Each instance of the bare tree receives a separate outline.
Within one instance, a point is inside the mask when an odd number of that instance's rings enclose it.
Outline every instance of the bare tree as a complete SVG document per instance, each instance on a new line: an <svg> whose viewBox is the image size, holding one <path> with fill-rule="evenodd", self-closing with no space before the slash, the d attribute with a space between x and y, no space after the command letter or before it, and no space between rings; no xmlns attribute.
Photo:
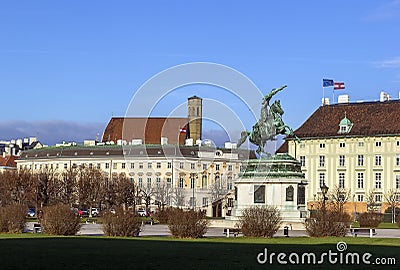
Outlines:
<svg viewBox="0 0 400 270"><path fill-rule="evenodd" d="M391 189L384 193L384 197L385 199L388 203L391 209L391 217L392 223L395 223L396 221L396 217L395 213L396 207L398 207L400 203L398 202L400 201L397 200L399 195L400 197L400 193L399 189Z"/></svg>
<svg viewBox="0 0 400 270"><path fill-rule="evenodd" d="M136 208L136 204L137 188L135 183L134 182L127 178L125 174L120 174L114 181L116 188L117 200L118 204L122 204L124 211L132 205L135 212Z"/></svg>
<svg viewBox="0 0 400 270"><path fill-rule="evenodd" d="M172 197L174 201L176 206L179 207L185 206L184 205L185 200L185 196L184 189L182 188L177 187L175 188L174 188Z"/></svg>
<svg viewBox="0 0 400 270"><path fill-rule="evenodd" d="M228 192L228 190L225 181L221 180L220 178L216 178L214 182L211 184L210 189L211 201L212 203L217 201L223 198Z"/></svg>
<svg viewBox="0 0 400 270"><path fill-rule="evenodd" d="M350 189L341 188L337 186L335 186L329 191L328 195L328 199L329 198L334 209L333 210L337 212L342 213L344 212L344 205L349 201L351 197L351 193Z"/></svg>
<svg viewBox="0 0 400 270"><path fill-rule="evenodd" d="M45 168L35 174L35 183L34 187L36 191L37 201L41 208L44 206L50 205L58 202L57 198L60 191L60 184L57 178L53 169L49 169Z"/></svg>
<svg viewBox="0 0 400 270"><path fill-rule="evenodd" d="M81 168L78 174L78 185L79 203L89 207L89 216L91 216L91 210L94 205L98 205L103 197L105 181L104 177L104 173L98 169L94 168L88 169L90 168Z"/></svg>
<svg viewBox="0 0 400 270"><path fill-rule="evenodd" d="M373 190L369 190L369 191L366 195L367 208L368 212L378 212L380 204L376 201L376 197L375 196L376 194L375 189L371 189Z"/></svg>
<svg viewBox="0 0 400 270"><path fill-rule="evenodd" d="M138 199L143 203L145 204L145 209L147 213L150 210L151 198L153 195L153 188L148 186L147 186L140 188L139 197Z"/></svg>
<svg viewBox="0 0 400 270"><path fill-rule="evenodd" d="M59 178L60 183L61 195L60 201L64 204L67 204L71 206L76 202L77 184L77 180L78 170L75 168L70 168L61 174L60 180Z"/></svg>
<svg viewBox="0 0 400 270"><path fill-rule="evenodd" d="M165 205L169 205L171 203L171 199L173 194L173 192L172 188L168 186L165 182L161 182L163 183L157 183L153 188L153 192L154 198L156 201L156 203L161 210L164 210Z"/></svg>

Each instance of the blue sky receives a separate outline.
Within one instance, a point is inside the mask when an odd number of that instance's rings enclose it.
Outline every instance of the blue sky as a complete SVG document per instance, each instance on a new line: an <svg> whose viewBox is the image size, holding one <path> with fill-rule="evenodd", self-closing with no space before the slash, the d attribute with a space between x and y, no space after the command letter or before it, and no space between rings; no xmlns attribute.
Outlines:
<svg viewBox="0 0 400 270"><path fill-rule="evenodd" d="M101 134L111 116L124 116L135 92L150 78L168 68L191 62L210 62L227 66L247 76L264 94L273 88L286 84L288 88L276 95L285 110L284 121L294 128L298 128L321 104L323 77L345 82L346 90L334 94L349 94L351 101L379 99L379 94L382 89L398 99L400 88L400 0L380 1L371 0L341 1L139 1L0 1L0 87L2 112L0 116L0 140L32 135L49 144L67 140L81 140ZM154 111L154 115L169 115L190 96L195 94L234 109L237 116L247 114L246 108L235 109L236 100L217 87L207 86L189 86L167 95ZM208 124L205 131L216 136L216 125ZM324 96L332 98L332 88L326 88ZM258 104L253 104L251 109L258 113ZM244 120L246 126L254 124Z"/></svg>

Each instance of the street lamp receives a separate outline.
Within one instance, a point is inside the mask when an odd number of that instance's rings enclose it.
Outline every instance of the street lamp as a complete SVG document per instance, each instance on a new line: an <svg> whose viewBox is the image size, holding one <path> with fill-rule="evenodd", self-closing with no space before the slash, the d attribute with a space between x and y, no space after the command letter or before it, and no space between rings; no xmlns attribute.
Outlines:
<svg viewBox="0 0 400 270"><path fill-rule="evenodd" d="M328 198L327 199L326 195L329 189L324 182L323 184L320 188L323 196L323 206L322 206L324 213L325 211L325 202Z"/></svg>

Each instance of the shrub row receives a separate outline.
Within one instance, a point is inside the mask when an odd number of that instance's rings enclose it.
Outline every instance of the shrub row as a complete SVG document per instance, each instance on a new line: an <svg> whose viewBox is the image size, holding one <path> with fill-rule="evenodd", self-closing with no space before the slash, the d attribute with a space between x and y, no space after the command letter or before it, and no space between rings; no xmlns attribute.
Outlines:
<svg viewBox="0 0 400 270"><path fill-rule="evenodd" d="M40 222L44 233L52 235L65 235L63 236L71 235L75 235L79 231L81 226L79 220L81 219L71 209L68 205L54 205L48 206L43 208L43 212L40 216Z"/></svg>
<svg viewBox="0 0 400 270"><path fill-rule="evenodd" d="M280 211L276 207L268 206L258 207L260 206L255 206L243 210L241 219L238 225L241 229L243 235L251 237L266 237L271 238L278 230L280 226L281 222L281 218Z"/></svg>

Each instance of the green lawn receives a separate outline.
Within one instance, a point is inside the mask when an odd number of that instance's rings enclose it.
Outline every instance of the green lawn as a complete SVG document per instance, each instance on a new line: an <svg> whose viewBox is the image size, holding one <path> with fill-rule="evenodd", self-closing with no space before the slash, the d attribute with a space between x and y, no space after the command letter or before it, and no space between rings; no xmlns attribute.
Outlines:
<svg viewBox="0 0 400 270"><path fill-rule="evenodd" d="M281 238L265 239L243 238L209 238L194 240L182 240L166 237L112 238L102 237L52 237L43 235L27 234L17 235L0 235L0 269L151 269L318 269L316 265L303 265L299 266L287 265L279 265L276 260L271 266L269 263L262 265L257 264L256 256L266 248L269 254L273 252L277 253L284 252L288 257L290 253L296 252L300 255L305 252L313 252L319 255L330 250L337 252L336 244L340 241L347 242L347 252L372 253L372 258L383 257L392 257L397 259L397 268L393 265L384 267L384 269L398 269L400 262L400 239L358 238ZM333 265L329 264L319 265L319 269L374 269L376 265Z"/></svg>

